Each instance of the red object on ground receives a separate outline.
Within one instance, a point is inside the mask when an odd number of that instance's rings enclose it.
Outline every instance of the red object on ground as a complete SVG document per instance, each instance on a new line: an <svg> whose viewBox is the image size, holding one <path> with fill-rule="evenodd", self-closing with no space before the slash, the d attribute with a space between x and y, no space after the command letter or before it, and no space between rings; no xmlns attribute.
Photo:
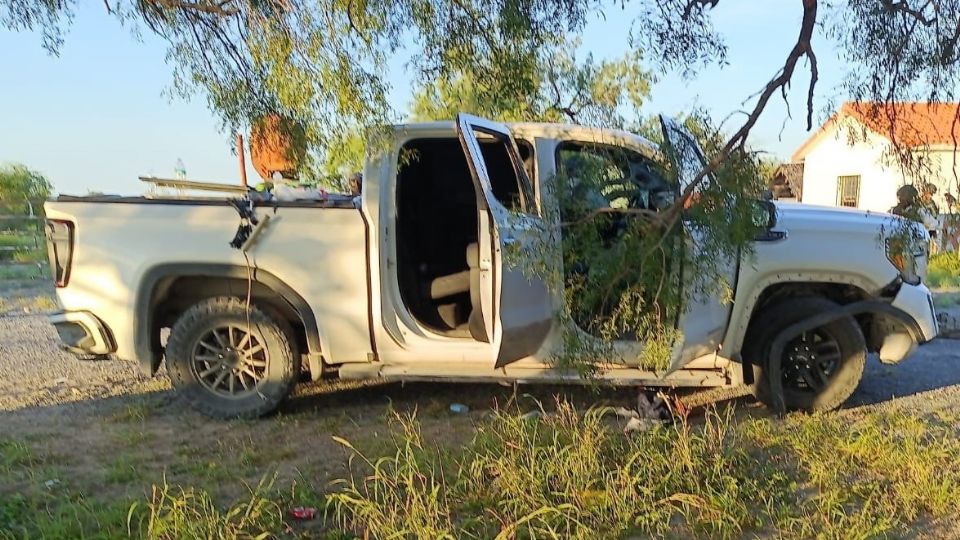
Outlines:
<svg viewBox="0 0 960 540"><path fill-rule="evenodd" d="M316 514L316 509L312 507L295 507L290 510L291 515L294 519L301 520L311 520L315 518Z"/></svg>

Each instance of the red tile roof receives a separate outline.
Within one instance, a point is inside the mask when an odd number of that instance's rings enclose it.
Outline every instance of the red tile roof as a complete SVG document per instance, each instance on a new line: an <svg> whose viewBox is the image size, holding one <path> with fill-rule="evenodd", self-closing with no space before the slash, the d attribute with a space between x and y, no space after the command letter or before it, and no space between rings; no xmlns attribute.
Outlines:
<svg viewBox="0 0 960 540"><path fill-rule="evenodd" d="M847 102L815 133L802 144L792 156L794 162L803 159L815 142L821 138L834 123L845 117L852 117L867 128L892 141L909 146L917 146L947 144L953 145L955 140L960 143L960 117L958 111L960 104L954 103L902 102L892 104L873 102Z"/></svg>

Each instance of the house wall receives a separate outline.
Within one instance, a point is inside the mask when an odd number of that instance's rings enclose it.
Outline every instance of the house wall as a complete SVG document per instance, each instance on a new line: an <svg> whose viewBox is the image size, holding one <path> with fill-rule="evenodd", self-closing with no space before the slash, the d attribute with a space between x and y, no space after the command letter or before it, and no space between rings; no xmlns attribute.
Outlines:
<svg viewBox="0 0 960 540"><path fill-rule="evenodd" d="M866 131L854 121L848 118L832 126L816 140L804 160L803 202L816 205L837 206L838 177L850 175L861 175L860 194L858 208L886 212L896 204L896 189L908 182L898 166L883 156L890 146L889 140L870 131ZM929 172L919 178L911 177L910 184L925 181L935 184L938 189L935 200L942 214L948 211L944 195L949 192L960 200L960 153L955 157L955 149L949 145L940 145L921 150L929 153Z"/></svg>
<svg viewBox="0 0 960 540"><path fill-rule="evenodd" d="M932 173L929 180L937 186L938 190L934 199L941 213L948 213L948 207L944 195L949 192L960 201L960 163L960 153L956 152L952 146L941 146L930 149ZM957 212L960 208L955 206L952 211Z"/></svg>
<svg viewBox="0 0 960 540"><path fill-rule="evenodd" d="M864 133L853 121L845 120L835 124L819 137L804 159L804 176L802 202L828 206L838 206L838 180L840 176L857 175L861 176L858 208L886 213L896 203L896 190L903 184L903 177L896 167L883 165L883 153L889 143L886 139L871 132ZM856 140L851 145L851 128Z"/></svg>

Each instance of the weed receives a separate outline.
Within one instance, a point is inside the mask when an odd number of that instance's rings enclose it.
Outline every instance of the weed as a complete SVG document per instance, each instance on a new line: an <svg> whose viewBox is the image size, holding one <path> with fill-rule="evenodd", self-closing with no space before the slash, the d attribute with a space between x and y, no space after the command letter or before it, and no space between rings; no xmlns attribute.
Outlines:
<svg viewBox="0 0 960 540"><path fill-rule="evenodd" d="M929 285L935 288L943 288L960 287L960 252L944 252L931 257L929 261L928 268L927 281Z"/></svg>
<svg viewBox="0 0 960 540"><path fill-rule="evenodd" d="M187 448L185 449L178 449L177 454L179 459L170 465L170 472L175 474L210 482L220 482L234 477L237 473L229 464L225 464L219 456L204 455L200 448Z"/></svg>
<svg viewBox="0 0 960 540"><path fill-rule="evenodd" d="M122 537L126 532L124 525L130 503L126 501L121 501L106 503L91 500L78 493L48 492L18 493L11 496L0 497L0 539L39 538L67 539L74 538L107 539Z"/></svg>
<svg viewBox="0 0 960 540"><path fill-rule="evenodd" d="M369 457L341 439L359 460L364 472L342 481L328 499L339 525L359 535L374 537L496 538L578 538L675 535L694 537L732 538L774 530L790 538L825 537L860 538L898 534L922 516L944 517L960 510L960 446L953 428L936 419L919 419L891 413L873 413L853 422L834 415L794 416L782 423L765 419L737 423L729 410L709 413L697 426L682 421L628 437L611 428L601 408L581 414L561 401L556 412L534 420L501 411L479 425L473 443L455 454L425 444L414 417L399 417L401 429L393 453L381 458Z"/></svg>
<svg viewBox="0 0 960 540"><path fill-rule="evenodd" d="M5 232L0 234L0 247L33 247L37 243L34 235L28 234L24 234L17 232Z"/></svg>
<svg viewBox="0 0 960 540"><path fill-rule="evenodd" d="M46 489L43 480L70 477L46 467L59 459L19 441L0 438L0 488L15 486L14 496L0 495L0 539L27 537L54 538L134 536L148 538L251 538L296 535L283 521L282 507L307 506L325 509L329 520L305 525L304 534L325 538L582 538L662 537L723 538L774 536L785 538L861 538L906 536L912 525L960 513L960 443L955 412L919 418L888 411L846 415L792 415L783 420L735 418L732 408L709 411L704 418L661 426L625 436L604 407L580 411L562 400L537 418L523 417L515 409L497 411L477 424L475 435L467 445L439 446L423 434L417 416L395 412L388 433L364 436L354 443L335 437L350 453L351 474L326 491L311 474L298 476L288 490L272 491L276 476L263 479L238 501L221 506L217 486L233 483L290 454L285 444L262 445L247 437L221 437L218 446L181 446L168 468L184 485L157 484L145 500L100 502L74 491L71 481ZM111 484L138 484L143 481L133 454L116 458L99 478Z"/></svg>
<svg viewBox="0 0 960 540"><path fill-rule="evenodd" d="M16 310L16 311L35 312L47 312L56 310L58 306L56 299L47 295L38 295L36 296L15 296L4 298L0 298L0 313Z"/></svg>
<svg viewBox="0 0 960 540"><path fill-rule="evenodd" d="M130 506L127 521L129 535L152 539L209 538L229 539L270 537L283 530L282 513L278 505L267 497L273 486L273 480L262 479L255 488L250 489L247 498L234 504L225 510L221 510L204 490L171 486L164 481L162 485L152 487L150 500L145 507L137 502Z"/></svg>
<svg viewBox="0 0 960 540"><path fill-rule="evenodd" d="M946 291L943 290L934 292L933 297L933 302L938 309L942 309L960 305L960 291Z"/></svg>
<svg viewBox="0 0 960 540"><path fill-rule="evenodd" d="M807 485L816 488L815 495L804 503L804 519L793 523L798 536L814 536L863 538L892 533L914 521L922 515L941 516L960 511L960 445L952 428L937 419L922 419L886 411L867 415L851 424L834 415L792 416L782 429L767 421L747 422L742 429L773 459L781 460Z"/></svg>
<svg viewBox="0 0 960 540"><path fill-rule="evenodd" d="M0 265L0 281L33 280L48 279L50 275L48 265L41 262L35 265L31 264L4 266Z"/></svg>
<svg viewBox="0 0 960 540"><path fill-rule="evenodd" d="M144 399L140 399L132 403L126 405L109 416L112 421L119 423L143 423L145 419L149 417L156 407L156 403L151 400Z"/></svg>
<svg viewBox="0 0 960 540"><path fill-rule="evenodd" d="M23 442L9 439L0 439L0 472L9 472L15 469L27 469L36 465L40 462L34 455L30 448Z"/></svg>
<svg viewBox="0 0 960 540"><path fill-rule="evenodd" d="M142 480L143 476L140 470L140 461L134 457L129 455L121 455L111 462L108 467L105 474L105 481L109 484L126 484Z"/></svg>
<svg viewBox="0 0 960 540"><path fill-rule="evenodd" d="M360 480L341 481L344 489L329 496L339 522L348 528L368 530L375 537L457 539L452 518L452 509L442 468L443 459L426 448L417 423L412 417L397 416L403 431L394 456L372 460L357 452L356 454L373 473ZM338 437L333 438L351 450L356 450L348 441Z"/></svg>

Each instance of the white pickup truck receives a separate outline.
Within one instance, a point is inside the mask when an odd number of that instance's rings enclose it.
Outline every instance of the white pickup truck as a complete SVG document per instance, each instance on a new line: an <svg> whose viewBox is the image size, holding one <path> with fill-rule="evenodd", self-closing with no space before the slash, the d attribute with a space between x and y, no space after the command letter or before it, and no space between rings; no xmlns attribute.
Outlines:
<svg viewBox="0 0 960 540"><path fill-rule="evenodd" d="M361 200L274 202L254 207L257 217L271 216L246 252L227 245L238 227L238 213L224 198L60 197L46 204L50 256L62 312L50 317L67 349L83 355L107 355L138 361L146 373L155 374L163 359L177 393L202 412L219 417L255 417L275 409L298 381L309 378L516 382L577 382L579 374L556 367L564 345L562 324L555 316L564 301L562 291L504 262L504 247L553 228L537 221L561 218L551 184L565 161L587 152L599 159L616 149L632 166L610 162L654 202L658 191L674 194L678 188L648 174L633 176L634 165L659 160L657 147L644 138L622 131L553 124L500 124L461 114L456 121L395 126L390 144L367 159ZM892 215L762 202L769 213L770 227L756 241L753 259L730 263L728 281L734 292L732 304L713 297L693 300L679 319L671 369L659 373L643 368L633 353L599 371L599 381L619 385L685 387L753 385L759 398L778 410L821 410L839 407L858 385L868 352L878 352L881 360L896 363L939 332L930 293L922 282L927 260L923 249L906 257L888 253L881 235ZM676 123L663 119L667 138L689 137ZM641 350L644 343L628 343L624 350Z"/></svg>

